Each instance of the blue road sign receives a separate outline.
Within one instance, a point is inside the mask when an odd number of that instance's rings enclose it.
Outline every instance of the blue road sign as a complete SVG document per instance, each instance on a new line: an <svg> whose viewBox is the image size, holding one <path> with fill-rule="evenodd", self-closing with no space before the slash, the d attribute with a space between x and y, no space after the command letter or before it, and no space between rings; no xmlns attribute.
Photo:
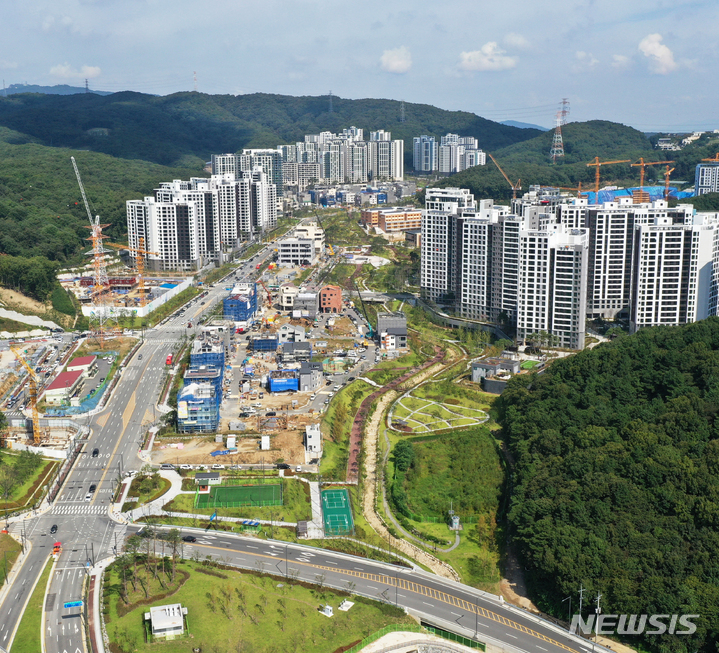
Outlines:
<svg viewBox="0 0 719 653"><path fill-rule="evenodd" d="M210 518L210 521L214 521L212 520L216 519L217 515L216 510Z"/></svg>
<svg viewBox="0 0 719 653"><path fill-rule="evenodd" d="M83 601L81 600L79 601L67 602L62 606L65 608L82 607L83 605Z"/></svg>

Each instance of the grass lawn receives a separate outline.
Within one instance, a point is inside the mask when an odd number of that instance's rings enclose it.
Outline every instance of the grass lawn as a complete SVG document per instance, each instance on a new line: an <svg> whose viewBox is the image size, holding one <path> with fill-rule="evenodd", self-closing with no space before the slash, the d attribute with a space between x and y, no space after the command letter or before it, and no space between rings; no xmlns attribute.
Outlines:
<svg viewBox="0 0 719 653"><path fill-rule="evenodd" d="M454 535L447 527L444 521L451 504L456 513L464 520L460 547L449 553L436 552L437 557L451 564L462 576L463 581L489 591L496 591L496 585L499 581L499 556L496 520L504 477L498 451L487 426L478 426L463 431L423 440L413 440L414 462L405 475L403 485L407 506L412 513L437 520L437 523L404 519L409 530L413 528L421 533L454 542ZM386 472L388 480L395 475L391 456ZM434 547L427 543L427 548L434 552Z"/></svg>
<svg viewBox="0 0 719 653"><path fill-rule="evenodd" d="M185 652L195 647L208 651L252 650L277 651L300 650L304 652L330 653L340 646L354 643L390 623L413 623L410 618L393 606L355 597L355 604L348 612L338 611L337 606L345 597L344 593L297 583L289 583L286 579L202 566L194 561L178 563L178 579L187 574L187 579L172 595L172 602L178 602L189 609L187 620L192 638L162 643L161 648L165 653ZM144 643L143 615L150 607L167 603L166 598L141 604L125 613L127 608L120 595L123 583L111 567L105 575L106 617L108 636L120 652L152 650L155 646ZM335 607L335 616L329 619L318 612L321 603ZM138 592L130 592L128 598L131 606L145 597L138 585ZM164 591L153 579L149 585L153 595ZM243 648L236 649L239 642Z"/></svg>
<svg viewBox="0 0 719 653"><path fill-rule="evenodd" d="M526 370L530 370L539 365L538 361L531 360L527 360L522 363L521 362L520 368Z"/></svg>
<svg viewBox="0 0 719 653"><path fill-rule="evenodd" d="M234 517L293 522L311 519L311 509L308 484L299 481L286 479L282 481L284 506L258 507L252 506L216 509L219 516ZM194 508L195 494L183 494L176 497L162 508L171 511L211 515L216 508Z"/></svg>
<svg viewBox="0 0 719 653"><path fill-rule="evenodd" d="M10 511L22 508L35 498L40 496L41 486L45 485L52 476L60 462L43 459L41 463L29 476L23 483L15 487L9 494L7 504L5 503L4 496L0 499L0 511L4 511L6 507ZM2 464L6 464L12 467L17 461L19 456L2 451Z"/></svg>
<svg viewBox="0 0 719 653"><path fill-rule="evenodd" d="M53 562L53 558L50 558L32 594L25 610L14 639L12 649L13 653L37 653L40 649L40 643L43 612L46 588Z"/></svg>
<svg viewBox="0 0 719 653"><path fill-rule="evenodd" d="M143 478L141 475L137 475L133 480L127 495L129 497L138 497L138 501L126 502L123 505L123 511L132 509L155 500L167 492L171 487L171 481L160 477L159 482L159 487L143 492L141 483Z"/></svg>
<svg viewBox="0 0 719 653"><path fill-rule="evenodd" d="M21 545L13 538L8 534L4 534L0 533L0 587L3 586L7 575L5 571L10 572L21 550ZM7 569L6 571L5 564L7 562Z"/></svg>

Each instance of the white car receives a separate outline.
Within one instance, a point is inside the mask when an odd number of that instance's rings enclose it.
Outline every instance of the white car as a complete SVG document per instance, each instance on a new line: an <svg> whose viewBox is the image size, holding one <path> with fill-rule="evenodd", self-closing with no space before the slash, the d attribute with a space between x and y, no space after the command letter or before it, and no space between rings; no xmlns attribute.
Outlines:
<svg viewBox="0 0 719 653"><path fill-rule="evenodd" d="M213 464L211 467L211 469L216 470L223 470L225 469L225 465L221 464Z"/></svg>
<svg viewBox="0 0 719 653"><path fill-rule="evenodd" d="M301 472L302 470L300 465L297 465L295 471L297 472Z"/></svg>
<svg viewBox="0 0 719 653"><path fill-rule="evenodd" d="M192 465L186 464L181 464L180 467L181 470L190 470L192 469Z"/></svg>
<svg viewBox="0 0 719 653"><path fill-rule="evenodd" d="M91 501L93 495L91 494L93 493L88 493L87 495L86 493L84 500L88 502Z"/></svg>

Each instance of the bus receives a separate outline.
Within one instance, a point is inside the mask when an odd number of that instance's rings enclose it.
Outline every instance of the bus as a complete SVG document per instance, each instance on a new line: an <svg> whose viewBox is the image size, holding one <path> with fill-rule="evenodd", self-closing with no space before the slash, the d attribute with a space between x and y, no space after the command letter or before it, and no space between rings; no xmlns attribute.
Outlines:
<svg viewBox="0 0 719 653"><path fill-rule="evenodd" d="M172 365L173 361L173 354L169 354L166 359L166 365Z"/></svg>

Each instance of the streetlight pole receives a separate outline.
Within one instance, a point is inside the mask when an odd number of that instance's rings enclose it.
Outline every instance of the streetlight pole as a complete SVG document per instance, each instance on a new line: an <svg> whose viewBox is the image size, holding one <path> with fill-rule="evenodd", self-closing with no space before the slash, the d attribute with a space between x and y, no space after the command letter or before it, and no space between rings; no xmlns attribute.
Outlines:
<svg viewBox="0 0 719 653"><path fill-rule="evenodd" d="M568 617L569 621L569 629L571 633L571 622L572 618L571 609L571 598L572 600L571 594L570 596L562 600L562 604L563 603L568 600L569 602L569 613Z"/></svg>

